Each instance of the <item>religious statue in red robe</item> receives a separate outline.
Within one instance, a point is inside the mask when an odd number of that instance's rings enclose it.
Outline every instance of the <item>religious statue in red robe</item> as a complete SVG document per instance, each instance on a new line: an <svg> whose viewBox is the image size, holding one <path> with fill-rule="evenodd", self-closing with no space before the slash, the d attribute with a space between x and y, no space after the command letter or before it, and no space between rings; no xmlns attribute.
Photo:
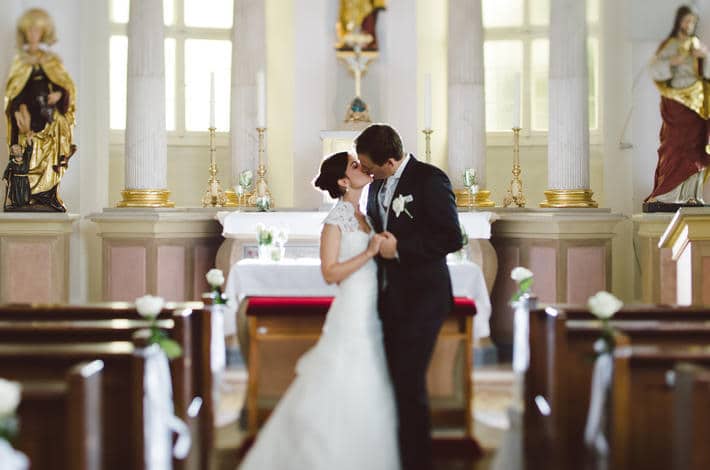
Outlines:
<svg viewBox="0 0 710 470"><path fill-rule="evenodd" d="M702 193L707 174L706 169L710 161L708 153L708 127L710 87L704 77L703 70L708 52L707 48L694 33L698 18L690 7L682 6L677 11L673 28L668 38L661 43L651 64L651 74L661 94L661 113L663 121L660 136L659 158L655 174L653 191L646 199L645 210L651 207L651 211L676 210L679 205L703 205Z"/></svg>

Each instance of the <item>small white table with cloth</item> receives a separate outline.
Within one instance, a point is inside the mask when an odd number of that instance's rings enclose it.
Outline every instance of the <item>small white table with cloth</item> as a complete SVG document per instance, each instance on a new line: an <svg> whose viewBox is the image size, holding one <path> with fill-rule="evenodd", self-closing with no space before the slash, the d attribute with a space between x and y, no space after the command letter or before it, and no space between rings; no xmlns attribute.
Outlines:
<svg viewBox="0 0 710 470"><path fill-rule="evenodd" d="M255 296L312 297L333 297L337 292L337 285L327 285L323 279L320 268L320 260L313 258L302 258L300 259L286 259L277 262L263 261L256 259L244 259L232 266L228 276L225 292L229 296L236 299L238 304L244 297ZM490 336L489 324L491 305L482 270L477 264L467 261L448 262L454 297L467 297L475 302L477 312L474 318L473 334L475 339ZM234 325L226 326L227 331L234 331ZM231 319L226 322L234 321L233 315Z"/></svg>

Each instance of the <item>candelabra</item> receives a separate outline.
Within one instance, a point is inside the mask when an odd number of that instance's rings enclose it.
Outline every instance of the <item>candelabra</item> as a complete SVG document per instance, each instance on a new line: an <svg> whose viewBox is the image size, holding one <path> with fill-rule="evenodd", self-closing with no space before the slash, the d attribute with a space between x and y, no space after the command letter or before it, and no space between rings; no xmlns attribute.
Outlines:
<svg viewBox="0 0 710 470"><path fill-rule="evenodd" d="M264 136L266 129L265 127L257 127L258 137L258 160L257 175L254 192L249 198L248 202L250 206L254 206L262 210L270 210L273 206L273 199L270 192L265 178L267 171L266 165L264 161Z"/></svg>
<svg viewBox="0 0 710 470"><path fill-rule="evenodd" d="M503 201L503 206L507 207L513 204L517 205L519 207L525 207L526 201L523 191L523 185L521 177L521 169L519 157L519 142L521 127L514 127L513 130L514 139L513 146L513 156L512 179L511 179L507 193Z"/></svg>
<svg viewBox="0 0 710 470"><path fill-rule="evenodd" d="M202 198L202 207L222 207L226 205L228 201L224 191L222 190L220 182L216 177L218 172L217 167L215 154L216 150L215 137L216 127L209 127L210 142L209 146L210 158L208 187Z"/></svg>
<svg viewBox="0 0 710 470"><path fill-rule="evenodd" d="M434 131L430 128L427 128L422 131L424 133L425 137L425 160L427 163L431 163L431 136Z"/></svg>

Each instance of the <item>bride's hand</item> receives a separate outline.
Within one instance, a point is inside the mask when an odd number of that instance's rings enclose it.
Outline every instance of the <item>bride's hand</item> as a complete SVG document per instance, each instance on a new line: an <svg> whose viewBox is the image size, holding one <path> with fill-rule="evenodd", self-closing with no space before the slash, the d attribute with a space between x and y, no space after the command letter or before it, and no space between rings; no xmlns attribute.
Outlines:
<svg viewBox="0 0 710 470"><path fill-rule="evenodd" d="M366 253L368 256L372 257L376 256L379 252L380 247L385 238L384 236L379 234L375 234L371 239L367 248Z"/></svg>

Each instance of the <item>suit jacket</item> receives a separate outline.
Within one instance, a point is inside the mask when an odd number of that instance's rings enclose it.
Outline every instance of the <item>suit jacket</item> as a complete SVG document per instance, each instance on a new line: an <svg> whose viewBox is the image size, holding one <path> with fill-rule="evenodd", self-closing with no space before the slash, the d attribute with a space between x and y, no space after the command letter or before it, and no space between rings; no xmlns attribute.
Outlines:
<svg viewBox="0 0 710 470"><path fill-rule="evenodd" d="M378 278L380 286L380 295L389 298L389 302L380 302L388 311L380 311L380 317L402 317L426 319L435 316L448 314L452 304L451 282L446 261L446 254L459 250L462 246L462 237L454 196L449 179L439 168L419 161L412 156L406 166L395 189L387 214L387 228L397 239L398 259L390 260L378 258ZM377 232L383 231L383 223L378 206L379 202L377 196L385 180L376 180L369 189L367 211ZM409 195L413 199L403 205L407 210L396 214L396 201L400 196L407 199Z"/></svg>

